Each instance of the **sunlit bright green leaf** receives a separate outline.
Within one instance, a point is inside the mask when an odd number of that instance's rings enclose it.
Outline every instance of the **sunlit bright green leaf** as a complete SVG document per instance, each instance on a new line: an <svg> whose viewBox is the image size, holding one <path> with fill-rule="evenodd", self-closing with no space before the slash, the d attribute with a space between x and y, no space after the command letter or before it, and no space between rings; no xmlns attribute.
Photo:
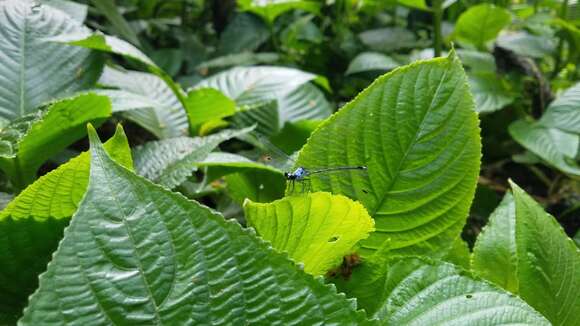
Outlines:
<svg viewBox="0 0 580 326"><path fill-rule="evenodd" d="M376 231L362 243L362 254L369 255L389 240L394 251L410 253L444 253L441 249L450 247L463 227L474 194L480 163L481 149L477 116L474 110L474 105L461 64L455 55L444 58L438 58L405 66L381 77L333 116L318 127L300 153L298 165L310 168L325 168L335 166L368 166L368 171L352 171L311 175L312 191L328 191L361 201L375 220Z"/></svg>
<svg viewBox="0 0 580 326"><path fill-rule="evenodd" d="M499 32L511 22L511 16L510 12L503 8L491 4L484 3L471 7L460 15L455 26L454 34L458 41L470 44L479 49L485 49L487 43L493 40L498 36Z"/></svg>
<svg viewBox="0 0 580 326"><path fill-rule="evenodd" d="M358 241L367 237L372 230L374 223L362 205L343 196L328 193L319 192L289 197L270 203L256 203L249 201L244 204L245 215L249 225L255 228L260 236L271 242L273 247L279 251L288 252L289 256L297 262L304 263L304 270L308 273L315 275L321 275L340 264L343 257L351 252Z"/></svg>

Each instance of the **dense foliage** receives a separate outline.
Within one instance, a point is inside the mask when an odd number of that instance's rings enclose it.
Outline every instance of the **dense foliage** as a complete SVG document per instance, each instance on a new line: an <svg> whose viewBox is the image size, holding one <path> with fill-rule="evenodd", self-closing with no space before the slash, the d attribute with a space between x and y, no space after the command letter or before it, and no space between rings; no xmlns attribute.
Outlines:
<svg viewBox="0 0 580 326"><path fill-rule="evenodd" d="M331 0L92 0L0 0L0 324L41 325L57 324L284 325L342 324L347 325L497 325L502 324L579 325L580 305L580 5L577 1Z"/></svg>

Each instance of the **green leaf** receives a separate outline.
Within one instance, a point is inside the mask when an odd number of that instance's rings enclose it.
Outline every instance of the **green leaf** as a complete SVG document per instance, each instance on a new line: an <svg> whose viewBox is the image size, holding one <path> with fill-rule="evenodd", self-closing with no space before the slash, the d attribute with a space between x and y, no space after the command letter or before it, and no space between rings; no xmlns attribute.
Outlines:
<svg viewBox="0 0 580 326"><path fill-rule="evenodd" d="M242 52L250 52L255 50L263 43L267 40L270 35L269 27L258 17L252 14L246 13L238 13L226 27L220 36L217 52L218 55L235 54Z"/></svg>
<svg viewBox="0 0 580 326"><path fill-rule="evenodd" d="M565 173L575 176L580 176L580 166L575 160L580 144L580 135L568 133L559 129L546 127L537 122L531 122L524 120L519 120L512 123L509 127L509 133L518 143L541 158L547 163Z"/></svg>
<svg viewBox="0 0 580 326"><path fill-rule="evenodd" d="M110 21L116 33L126 39L133 44L139 46L140 44L138 37L135 32L128 23L120 12L119 9L115 3L115 0L91 0L92 4Z"/></svg>
<svg viewBox="0 0 580 326"><path fill-rule="evenodd" d="M540 36L533 35L523 31L517 31L513 32L503 32L497 39L497 45L503 48L508 49L522 56L536 58L541 58L555 54L556 50L556 38L552 37Z"/></svg>
<svg viewBox="0 0 580 326"><path fill-rule="evenodd" d="M88 12L88 5L82 4L67 0L43 0L39 3L55 8L64 12L79 23L82 24L85 20L87 16Z"/></svg>
<svg viewBox="0 0 580 326"><path fill-rule="evenodd" d="M0 77L0 95L0 123L4 120L9 121L36 111L37 107L51 100L71 94L78 90L89 87L97 80L102 68L102 61L97 55L92 55L90 51L65 45L48 42L46 38L53 37L64 33L77 32L85 29L81 24L60 10L45 5L37 6L33 9L34 3L26 0L11 0L9 1L0 1Z"/></svg>
<svg viewBox="0 0 580 326"><path fill-rule="evenodd" d="M464 66L468 67L471 71L478 72L480 71L489 73L496 71L496 66L495 59L492 54L485 52L476 51L472 50L460 49L456 49L457 53L461 60Z"/></svg>
<svg viewBox="0 0 580 326"><path fill-rule="evenodd" d="M440 262L432 262L417 258L408 258L397 260L392 260L385 268L386 274L384 279L386 292L384 296L380 307L374 316L380 319L383 324L388 325L504 325L510 324L531 325L551 325L547 320L521 299L510 294L485 282L469 277L459 268L451 264Z"/></svg>
<svg viewBox="0 0 580 326"><path fill-rule="evenodd" d="M0 131L0 167L11 179L13 186L20 189L34 181L37 170L45 161L85 135L86 123L92 121L100 122L111 115L111 106L109 100L104 96L88 93L54 102L46 108L31 115L16 120Z"/></svg>
<svg viewBox="0 0 580 326"><path fill-rule="evenodd" d="M233 66L247 66L259 64L264 63L273 63L279 60L280 56L276 53L268 52L259 53L245 52L239 52L218 57L204 62L200 64L195 68L199 70L219 68L229 68Z"/></svg>
<svg viewBox="0 0 580 326"><path fill-rule="evenodd" d="M554 218L548 214L528 195L512 181L511 185L515 203L515 236L517 259L518 293L522 298L556 325L577 325L577 318L580 314L579 296L580 290L580 251Z"/></svg>
<svg viewBox="0 0 580 326"><path fill-rule="evenodd" d="M332 111L330 105L320 90L308 82L314 80L316 76L312 74L291 68L267 66L258 67L238 67L219 73L204 80L196 85L194 89L207 88L213 88L220 91L231 99L235 100L239 106L249 106L253 108L237 115L242 115L241 119L244 123L238 126L252 125L258 122L260 131L269 130L268 133L277 133L285 123L307 119L323 119L329 116ZM269 109L263 106L275 100L278 106L276 110L272 105Z"/></svg>
<svg viewBox="0 0 580 326"><path fill-rule="evenodd" d="M189 123L192 129L191 134L197 134L196 130L204 123L213 120L217 120L234 115L236 112L236 103L218 90L211 88L201 88L189 92L187 98L187 114L189 119Z"/></svg>
<svg viewBox="0 0 580 326"><path fill-rule="evenodd" d="M391 52L396 50L413 48L414 47L420 45L412 31L401 27L389 27L387 28L383 28L368 30L363 32L358 35L361 42L372 50L382 52Z"/></svg>
<svg viewBox="0 0 580 326"><path fill-rule="evenodd" d="M207 156L211 152L222 142L248 132L253 128L238 130L227 130L205 137L178 137L157 141L153 141L137 147L133 151L133 155L135 163L136 173L156 183L171 189L181 184L196 171L196 163L203 161Z"/></svg>
<svg viewBox="0 0 580 326"><path fill-rule="evenodd" d="M427 5L425 0L398 0L397 2L402 5L412 8L421 10L426 11L431 11L431 8Z"/></svg>
<svg viewBox="0 0 580 326"><path fill-rule="evenodd" d="M544 211L542 207L513 182L511 182L513 196L508 194L492 216L489 224L478 238L474 251L473 270L482 276L517 294L556 325L575 325L580 311L578 303L580 290L580 251L571 239L569 239L556 220Z"/></svg>
<svg viewBox="0 0 580 326"><path fill-rule="evenodd" d="M228 174L243 172L253 172L260 171L269 172L276 174L280 177L283 177L283 172L271 166L253 161L243 156L226 152L212 152L206 156L203 160L195 163L197 167L209 167L207 181L211 181ZM284 184L283 179L280 184ZM282 186L282 192L284 187Z"/></svg>
<svg viewBox="0 0 580 326"><path fill-rule="evenodd" d="M454 33L457 40L463 43L467 43L472 45L479 49L485 49L488 42L494 40L502 29L510 24L511 20L511 16L510 12L503 8L490 4L484 3L471 7L460 15L456 24Z"/></svg>
<svg viewBox="0 0 580 326"><path fill-rule="evenodd" d="M280 132L270 138L271 142L286 153L294 153L302 148L313 131L319 126L322 121L320 120L303 120L294 123L290 122L286 123Z"/></svg>
<svg viewBox="0 0 580 326"><path fill-rule="evenodd" d="M314 13L318 13L322 5L319 1L309 0L237 0L238 5L241 10L252 12L260 16L270 24L272 24L278 16L288 11L298 9Z"/></svg>
<svg viewBox="0 0 580 326"><path fill-rule="evenodd" d="M187 115L183 106L175 95L162 79L157 76L152 74L134 71L122 71L110 68L106 68L99 82L104 85L118 88L131 94L130 96L110 96L114 106L114 111L119 111L124 107L119 104L127 104L127 100L144 97L155 106L123 113L127 118L137 123L152 133L159 138L169 138L187 135L189 130ZM143 98L139 102L145 102Z"/></svg>
<svg viewBox="0 0 580 326"><path fill-rule="evenodd" d="M174 82L169 75L160 68L148 57L132 44L112 36L105 35L98 32L91 34L86 31L81 33L74 33L61 35L57 37L51 38L51 41L73 45L101 51L109 53L121 55L129 59L135 60L145 65L148 70L159 77L173 93L177 100L181 103L182 107L186 107L185 96L181 87Z"/></svg>
<svg viewBox="0 0 580 326"><path fill-rule="evenodd" d="M471 258L471 253L467 243L459 236L454 240L453 245L445 257L444 256L441 260L452 263L465 269L469 271Z"/></svg>
<svg viewBox="0 0 580 326"><path fill-rule="evenodd" d="M90 157L87 151L40 178L14 198L0 214L0 263L3 267L0 271L0 314L20 315L29 295L36 289L38 275L45 270L48 263L62 236L63 230L76 210L87 188L89 177L89 167ZM104 146L111 155L113 159L124 166L132 169L132 162L128 142L120 125L116 133Z"/></svg>
<svg viewBox="0 0 580 326"><path fill-rule="evenodd" d="M280 323L285 325L306 324L361 324L365 322L363 312L355 312L355 305L338 295L333 288L295 268L291 261L271 249L268 244L243 229L234 221L227 221L213 211L176 193L172 193L134 174L113 162L102 149L95 131L89 131L92 145L91 177L87 192L47 270L40 278L40 287L31 297L20 323L24 325L79 323L104 324L231 324L235 325Z"/></svg>
<svg viewBox="0 0 580 326"><path fill-rule="evenodd" d="M368 255L380 248L390 239L394 251L410 253L443 253L442 249L451 245L463 227L474 193L480 165L481 147L477 116L461 63L453 53L448 57L419 62L398 69L379 78L352 101L318 127L300 153L297 166L320 168L336 166L368 166L367 173L356 172L311 175L312 191L326 191L360 200L375 220L376 231L362 243L362 255Z"/></svg>
<svg viewBox="0 0 580 326"><path fill-rule="evenodd" d="M346 72L345 71L345 75L355 74L357 73L373 71L380 71L385 72L393 69L399 66L400 64L390 57L380 53L372 52L363 52L355 57L350 63Z"/></svg>
<svg viewBox="0 0 580 326"><path fill-rule="evenodd" d="M274 173L270 171L262 169L257 169L253 171L233 173L225 176L228 194L237 202L241 204L247 199L256 202L262 202L267 203L284 197L285 185L285 179L282 173Z"/></svg>
<svg viewBox="0 0 580 326"><path fill-rule="evenodd" d="M516 226L515 203L512 195L508 192L500 204L491 215L487 224L478 236L473 250L472 269L475 273L492 282L513 293L517 293L518 286L517 267L517 253L515 233Z"/></svg>
<svg viewBox="0 0 580 326"><path fill-rule="evenodd" d="M116 37L103 34L99 32L91 33L87 29L74 33L62 34L48 39L53 42L62 43L111 53L118 54L137 61L154 68L157 67L153 61L149 58L135 46L123 40Z"/></svg>
<svg viewBox="0 0 580 326"><path fill-rule="evenodd" d="M362 205L343 196L320 192L299 196L288 197L269 203L256 203L249 201L244 204L245 217L250 226L254 227L260 236L269 241L276 250L288 253L293 260L303 263L305 272L314 275L321 275L340 264L344 256L352 252L356 243L367 236L373 229L374 224L367 211Z"/></svg>
<svg viewBox="0 0 580 326"><path fill-rule="evenodd" d="M553 128L557 128L565 132L574 133L580 135L580 84L579 82L562 93L550 104L540 120L540 123L545 126Z"/></svg>
<svg viewBox="0 0 580 326"><path fill-rule="evenodd" d="M477 72L469 75L469 81L476 105L477 112L486 113L497 111L502 109L513 102L515 98L510 89L509 83L508 83L494 72Z"/></svg>

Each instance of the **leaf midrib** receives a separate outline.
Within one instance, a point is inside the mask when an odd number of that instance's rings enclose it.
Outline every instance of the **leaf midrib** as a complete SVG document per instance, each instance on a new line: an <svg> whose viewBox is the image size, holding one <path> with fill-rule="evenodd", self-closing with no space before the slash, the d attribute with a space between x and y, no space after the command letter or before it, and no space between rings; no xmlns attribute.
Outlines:
<svg viewBox="0 0 580 326"><path fill-rule="evenodd" d="M428 108L425 112L413 137L413 140L407 148L397 167L395 176L387 186L385 190L384 194L381 200L373 209L371 216L374 218L378 210L382 207L389 196L388 195L390 191L393 187L397 181L401 173L401 169L407 159L407 157L410 152L414 147L417 141L417 137L422 130L423 124L426 118L429 114L432 109L436 99L438 98L439 92L448 73L451 67L447 64L448 65L441 78L434 94ZM381 96L384 94L383 92Z"/></svg>

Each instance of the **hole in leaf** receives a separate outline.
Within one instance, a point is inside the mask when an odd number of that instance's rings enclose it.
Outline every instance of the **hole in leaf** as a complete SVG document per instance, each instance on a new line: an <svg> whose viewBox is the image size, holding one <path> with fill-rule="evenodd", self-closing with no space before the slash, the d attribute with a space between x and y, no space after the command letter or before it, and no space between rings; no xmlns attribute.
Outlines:
<svg viewBox="0 0 580 326"><path fill-rule="evenodd" d="M467 298L469 299L473 297L471 294L467 294L466 297Z"/></svg>
<svg viewBox="0 0 580 326"><path fill-rule="evenodd" d="M332 237L327 241L330 243L335 242L339 240L339 237L338 236L334 236Z"/></svg>

